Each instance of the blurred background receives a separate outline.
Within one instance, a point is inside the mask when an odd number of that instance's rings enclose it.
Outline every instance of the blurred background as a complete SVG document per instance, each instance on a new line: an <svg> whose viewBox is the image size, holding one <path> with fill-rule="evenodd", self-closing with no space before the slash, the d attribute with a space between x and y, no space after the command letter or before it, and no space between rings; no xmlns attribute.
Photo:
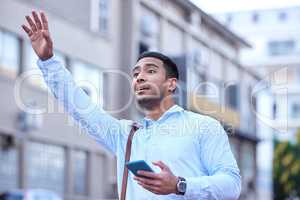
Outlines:
<svg viewBox="0 0 300 200"><path fill-rule="evenodd" d="M231 147L240 169L242 177L242 200L259 199L300 199L300 135L298 131L300 124L300 1L243 1L231 0L225 1L207 0L32 0L0 0L0 89L1 93L0 102L0 194L15 195L15 199L23 199L26 193L28 199L49 199L84 200L117 199L116 164L114 156L84 134L68 116L48 92L36 64L37 58L30 45L28 39L21 29L27 15L33 10L43 10L48 17L50 30L54 43L55 55L72 73L76 82L91 96L94 102L99 104L115 117L138 120L143 117L137 110L130 94L130 83L127 77L139 54L148 50L160 51L170 56L177 62L181 76L180 87L176 97L178 104L189 110L214 117L221 121L229 136Z"/></svg>

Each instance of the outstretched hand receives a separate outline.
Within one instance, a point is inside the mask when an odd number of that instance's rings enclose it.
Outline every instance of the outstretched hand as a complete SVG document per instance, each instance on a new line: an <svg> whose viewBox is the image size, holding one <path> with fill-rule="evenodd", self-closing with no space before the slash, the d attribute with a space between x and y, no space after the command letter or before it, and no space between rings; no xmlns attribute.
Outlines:
<svg viewBox="0 0 300 200"><path fill-rule="evenodd" d="M159 162L153 162L153 164L159 167L160 167L161 171L160 173L156 173L144 171L138 171L139 176L140 175L144 177L139 177L135 176L134 178L138 183L140 185L145 189L153 193L161 195L165 195L175 193L177 192L177 188L176 186L178 181L178 177L175 176L166 164L165 164L161 161L157 161Z"/></svg>
<svg viewBox="0 0 300 200"><path fill-rule="evenodd" d="M30 39L32 47L37 55L41 60L46 60L52 57L53 55L53 43L49 33L48 24L47 18L43 12L40 13L40 17L34 10L32 13L32 17L30 16L26 16L26 19L29 25L29 27L23 24L22 27L27 34Z"/></svg>

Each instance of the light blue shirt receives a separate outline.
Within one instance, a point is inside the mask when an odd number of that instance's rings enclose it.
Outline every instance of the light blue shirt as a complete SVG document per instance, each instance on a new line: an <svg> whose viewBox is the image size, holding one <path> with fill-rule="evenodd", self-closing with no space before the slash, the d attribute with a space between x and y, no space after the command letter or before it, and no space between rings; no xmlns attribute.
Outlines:
<svg viewBox="0 0 300 200"><path fill-rule="evenodd" d="M191 200L202 199L221 199L225 200L238 199L241 189L241 179L236 161L231 151L227 135L223 128L218 121L210 117L185 110L176 104L167 111L156 121L144 118L141 122L140 127L135 134L132 143L131 161L140 160L144 160L157 172L161 171L151 162L161 160L170 168L174 175L186 178L187 184L187 190L184 196L174 194L166 195L157 195L150 192L139 186L133 178L133 174L129 173L126 199L131 200L151 200L155 199L166 200L175 200L187 199ZM133 122L128 120L119 120L109 115L100 107L91 103L91 99L83 90L76 86L72 77L68 70L65 68L54 57L44 61L39 60L38 64L43 74L45 81L56 98L63 103L65 109L80 125L83 129L100 144L107 148L117 156L118 191L120 195L122 181L126 143Z"/></svg>

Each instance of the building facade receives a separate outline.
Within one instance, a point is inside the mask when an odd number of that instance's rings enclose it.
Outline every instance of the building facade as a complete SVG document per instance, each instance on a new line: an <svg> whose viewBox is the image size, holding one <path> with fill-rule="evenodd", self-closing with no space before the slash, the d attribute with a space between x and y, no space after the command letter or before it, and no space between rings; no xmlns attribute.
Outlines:
<svg viewBox="0 0 300 200"><path fill-rule="evenodd" d="M300 125L299 120L298 97L299 99L299 67L300 62L299 55L300 50L299 43L299 39L300 27L297 21L300 15L300 7L290 7L286 8L265 10L257 10L244 12L228 13L216 16L221 21L227 26L241 35L251 42L253 49L249 50L243 50L241 53L241 61L248 67L255 67L270 83L272 92L274 95L273 116L274 120L274 127L280 131L287 132L292 135ZM286 100L288 94L290 100Z"/></svg>
<svg viewBox="0 0 300 200"><path fill-rule="evenodd" d="M2 163L0 167L0 191L18 188L42 188L54 191L66 199L107 199L116 197L116 183L115 160L111 154L83 133L63 111L62 107L49 95L35 63L37 58L20 26L25 21L24 16L29 14L32 10L44 10L49 18L50 31L54 41L55 55L72 73L76 82L91 96L93 101L101 105L115 117L139 120L142 116L136 108L130 89L130 71L140 53L147 50L158 50L170 56L179 64L182 77L176 98L179 104L188 109L197 112L210 115L221 121L229 134L232 150L238 162L243 180L242 199L254 199L256 192L256 147L258 140L256 136L255 113L256 99L250 97L251 91L260 78L242 65L239 58L241 49L251 47L248 43L215 20L189 1L177 0L78 0L75 5L71 0L58 1L2 0L0 8L0 71L1 91L6 91L1 100L0 126L1 144L0 158Z"/></svg>
<svg viewBox="0 0 300 200"><path fill-rule="evenodd" d="M241 51L241 62L248 68L254 69L259 72L268 85L261 97L261 112L264 116L258 122L260 129L258 134L264 141L259 148L260 156L259 168L261 180L257 184L261 186L261 199L272 199L272 152L273 146L272 141L273 137L280 139L285 139L294 140L297 130L300 126L299 115L299 105L300 91L299 82L300 60L299 56L300 50L300 44L299 40L300 26L298 22L300 15L300 7L290 7L286 8L263 10L258 10L220 14L215 16L225 25L251 42L253 48L248 50Z"/></svg>

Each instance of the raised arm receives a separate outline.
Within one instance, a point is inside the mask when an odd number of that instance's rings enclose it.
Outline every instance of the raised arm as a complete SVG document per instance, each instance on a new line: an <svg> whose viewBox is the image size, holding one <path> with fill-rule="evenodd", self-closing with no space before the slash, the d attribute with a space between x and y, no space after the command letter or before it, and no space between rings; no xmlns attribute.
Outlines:
<svg viewBox="0 0 300 200"><path fill-rule="evenodd" d="M65 109L80 125L90 135L100 143L113 152L116 153L118 143L122 137L127 136L128 128L130 129L130 121L122 120L118 120L106 113L103 109L92 103L90 97L79 87L75 83L69 71L58 61L57 61L53 55L53 43L49 32L47 19L44 13L40 13L40 17L34 10L32 13L33 18L29 16L25 16L29 26L22 25L22 27L30 39L33 49L39 58L38 65L43 73L44 79L50 89L56 98L63 104Z"/></svg>

